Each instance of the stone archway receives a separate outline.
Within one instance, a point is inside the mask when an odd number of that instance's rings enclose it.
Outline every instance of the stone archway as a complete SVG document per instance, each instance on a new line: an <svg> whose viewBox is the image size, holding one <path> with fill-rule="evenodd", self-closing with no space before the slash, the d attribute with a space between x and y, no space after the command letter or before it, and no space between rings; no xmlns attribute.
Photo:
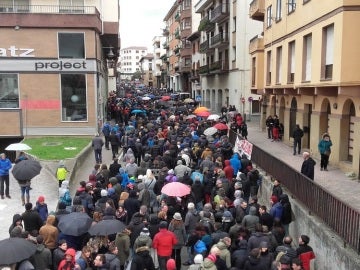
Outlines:
<svg viewBox="0 0 360 270"><path fill-rule="evenodd" d="M319 136L318 134L319 139L321 138L323 134L328 132L329 130L329 116L331 113L331 109L329 100L326 97L322 102L320 109L320 113L319 132Z"/></svg>
<svg viewBox="0 0 360 270"><path fill-rule="evenodd" d="M342 120L340 124L341 125L340 130L340 137L341 139L339 143L339 147L340 151L339 156L339 160L352 162L353 160L354 136L354 131L355 133L354 126L355 116L356 112L355 111L355 107L353 102L351 99L347 99L344 104L342 111Z"/></svg>

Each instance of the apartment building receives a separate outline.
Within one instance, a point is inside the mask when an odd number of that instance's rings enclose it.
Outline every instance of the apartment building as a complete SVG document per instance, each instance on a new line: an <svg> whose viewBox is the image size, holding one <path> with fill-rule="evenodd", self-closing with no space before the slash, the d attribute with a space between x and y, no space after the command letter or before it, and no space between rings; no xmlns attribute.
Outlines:
<svg viewBox="0 0 360 270"><path fill-rule="evenodd" d="M250 1L224 0L218 0L214 1L206 0L199 0L195 6L195 11L201 15L201 19L198 29L201 33L200 42L200 51L202 55L199 72L200 76L200 90L196 90L197 95L201 95L203 100L204 105L209 107L215 112L219 112L222 106L233 105L243 114L250 117L250 114L259 114L259 96L251 94L250 85L250 60L248 47L248 43L253 36L262 31L262 23L249 19L248 13Z"/></svg>
<svg viewBox="0 0 360 270"><path fill-rule="evenodd" d="M118 67L120 72L120 79L123 80L131 80L132 75L136 72L140 72L140 62L139 62L141 58L148 54L148 50L146 47L142 46L132 46L124 48L120 50Z"/></svg>
<svg viewBox="0 0 360 270"><path fill-rule="evenodd" d="M360 133L354 132L360 128L359 111L360 97L359 52L360 38L354 34L354 27L360 24L360 5L358 1L347 1L327 0L325 6L321 1L309 0L304 1L272 0L254 0L249 7L249 13L251 18L263 23L263 35L254 36L249 45L249 50L252 60L252 81L251 88L253 93L262 94L262 104L263 112L262 127L265 128L265 116L277 114L284 125L284 141L292 145L292 134L295 124L299 124L304 130L303 146L316 156L320 156L317 145L325 131L329 133L333 143L330 162L349 172L354 172L359 176L360 158L360 145L355 142L360 140Z"/></svg>
<svg viewBox="0 0 360 270"><path fill-rule="evenodd" d="M140 72L142 73L141 78L141 83L145 85L146 86L153 87L154 75L154 55L152 54L148 54L144 56L139 60L139 61Z"/></svg>
<svg viewBox="0 0 360 270"><path fill-rule="evenodd" d="M97 131L103 120L105 113L104 104L109 90L115 90L114 76L118 50L120 45L118 34L119 30L119 0L102 1L88 0L50 0L46 1L38 0L0 0L0 24L1 28L0 57L0 122L5 123L11 121L0 133L1 138L21 138L25 136L40 135L92 135Z"/></svg>
<svg viewBox="0 0 360 270"><path fill-rule="evenodd" d="M166 51L163 46L167 39L163 36L155 36L153 39L153 49L154 61L153 72L154 76L153 83L153 87L158 88L162 88L166 87L166 79L162 72L163 70L163 59L162 61L163 56L166 57Z"/></svg>

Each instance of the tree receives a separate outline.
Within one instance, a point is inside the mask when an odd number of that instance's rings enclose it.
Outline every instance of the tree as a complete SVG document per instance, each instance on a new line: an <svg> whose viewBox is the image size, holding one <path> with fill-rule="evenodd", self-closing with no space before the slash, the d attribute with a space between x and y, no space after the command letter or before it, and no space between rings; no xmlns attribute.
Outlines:
<svg viewBox="0 0 360 270"><path fill-rule="evenodd" d="M142 73L139 71L135 71L137 72L133 73L131 80L134 81L136 79L142 79Z"/></svg>

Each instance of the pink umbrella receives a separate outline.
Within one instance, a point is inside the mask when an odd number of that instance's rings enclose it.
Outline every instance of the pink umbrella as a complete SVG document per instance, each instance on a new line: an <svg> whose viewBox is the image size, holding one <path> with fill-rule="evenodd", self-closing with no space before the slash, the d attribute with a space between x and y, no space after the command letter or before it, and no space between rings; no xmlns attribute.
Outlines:
<svg viewBox="0 0 360 270"><path fill-rule="evenodd" d="M222 123L218 123L213 126L213 127L219 130L228 130L228 126L226 124Z"/></svg>
<svg viewBox="0 0 360 270"><path fill-rule="evenodd" d="M166 101L168 101L172 98L169 96L162 96L161 100Z"/></svg>
<svg viewBox="0 0 360 270"><path fill-rule="evenodd" d="M190 187L182 183L178 182L170 182L172 183L165 184L162 189L161 192L166 195L176 197L181 197L190 194L191 189L190 188Z"/></svg>
<svg viewBox="0 0 360 270"><path fill-rule="evenodd" d="M208 117L211 113L208 111L201 111L194 114L198 115L196 116L204 117Z"/></svg>

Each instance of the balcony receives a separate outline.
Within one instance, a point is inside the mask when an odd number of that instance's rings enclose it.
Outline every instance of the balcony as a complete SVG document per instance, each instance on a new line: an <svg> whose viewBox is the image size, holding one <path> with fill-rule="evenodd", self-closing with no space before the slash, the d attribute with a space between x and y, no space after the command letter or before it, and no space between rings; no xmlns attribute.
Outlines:
<svg viewBox="0 0 360 270"><path fill-rule="evenodd" d="M256 36L250 40L249 47L249 54L252 54L258 51L264 51L264 41L263 37L260 37Z"/></svg>
<svg viewBox="0 0 360 270"><path fill-rule="evenodd" d="M180 20L180 12L178 12L176 13L174 18L176 19L174 20L179 22Z"/></svg>
<svg viewBox="0 0 360 270"><path fill-rule="evenodd" d="M215 25L215 23L213 23L210 21L208 16L205 17L201 20L199 24L198 31L210 31L210 30L214 29Z"/></svg>
<svg viewBox="0 0 360 270"><path fill-rule="evenodd" d="M192 54L192 50L191 46L190 48L183 47L182 49L181 47L180 55L181 57L185 57L193 55Z"/></svg>
<svg viewBox="0 0 360 270"><path fill-rule="evenodd" d="M225 47L229 45L228 33L220 33L210 38L210 47L212 48L216 48Z"/></svg>
<svg viewBox="0 0 360 270"><path fill-rule="evenodd" d="M168 36L169 35L169 31L168 27L167 27L163 29L163 36Z"/></svg>
<svg viewBox="0 0 360 270"><path fill-rule="evenodd" d="M21 25L25 25L30 28L32 27L37 28L45 27L48 28L59 28L57 27L66 28L95 28L101 31L101 23L100 14L95 6L70 6L48 5L0 5L0 26L7 27L17 25L21 22ZM15 12L17 16L13 16Z"/></svg>
<svg viewBox="0 0 360 270"><path fill-rule="evenodd" d="M250 18L256 20L264 22L265 10L265 0L253 0L250 4L249 14Z"/></svg>
<svg viewBox="0 0 360 270"><path fill-rule="evenodd" d="M181 38L180 35L180 31L178 30L176 30L174 34L176 39L180 39Z"/></svg>
<svg viewBox="0 0 360 270"><path fill-rule="evenodd" d="M191 28L187 28L182 30L181 31L180 35L181 39L185 39L191 35Z"/></svg>
<svg viewBox="0 0 360 270"><path fill-rule="evenodd" d="M210 22L215 23L220 22L228 18L229 16L229 3L225 3L227 4L221 4L216 7L211 11L210 16Z"/></svg>
<svg viewBox="0 0 360 270"><path fill-rule="evenodd" d="M191 14L191 9L190 7L181 11L180 19L182 20L186 18L191 18L192 12Z"/></svg>
<svg viewBox="0 0 360 270"><path fill-rule="evenodd" d="M206 53L209 49L209 41L207 40L205 41L200 44L199 51L202 53Z"/></svg>
<svg viewBox="0 0 360 270"><path fill-rule="evenodd" d="M222 60L214 62L209 65L209 72L213 74L217 73L221 73L228 72L229 70L229 65L228 61Z"/></svg>
<svg viewBox="0 0 360 270"><path fill-rule="evenodd" d="M182 62L180 66L180 70L178 70L182 73L190 73L191 71L191 65L190 63L188 64Z"/></svg>
<svg viewBox="0 0 360 270"><path fill-rule="evenodd" d="M162 44L164 49L167 50L169 49L169 46L167 42L165 42Z"/></svg>
<svg viewBox="0 0 360 270"><path fill-rule="evenodd" d="M204 75L209 73L209 66L207 65L203 65L205 66L200 66L198 72L200 75Z"/></svg>

